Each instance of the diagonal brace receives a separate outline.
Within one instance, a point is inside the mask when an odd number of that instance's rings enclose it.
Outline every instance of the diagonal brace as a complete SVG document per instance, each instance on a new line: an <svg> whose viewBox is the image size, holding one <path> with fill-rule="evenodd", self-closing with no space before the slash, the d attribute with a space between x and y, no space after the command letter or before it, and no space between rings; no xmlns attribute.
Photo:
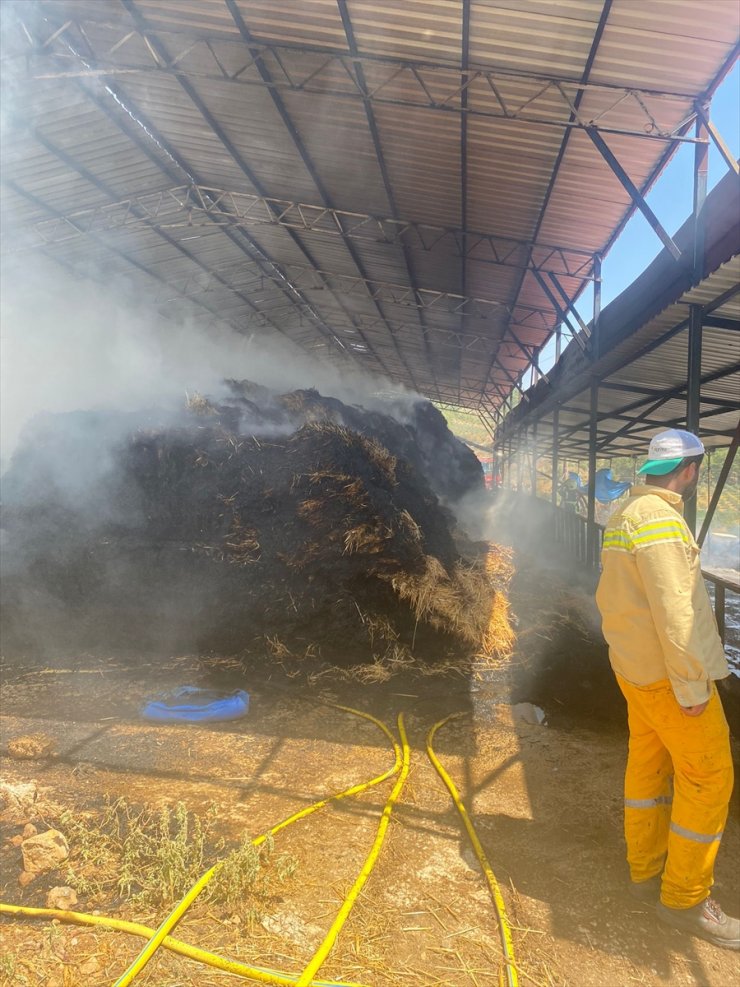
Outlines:
<svg viewBox="0 0 740 987"><path fill-rule="evenodd" d="M532 270L532 272L544 292L553 306L558 319L566 324L569 328L573 337L584 352L586 349L586 344L578 331L570 320L566 312L539 271Z"/></svg>
<svg viewBox="0 0 740 987"><path fill-rule="evenodd" d="M601 135L595 128L587 127L586 132L610 168L627 192L635 205L643 214L648 222L665 246L676 260L680 259L682 255L680 249L662 225L638 189L629 177Z"/></svg>
<svg viewBox="0 0 740 987"><path fill-rule="evenodd" d="M706 108L698 101L693 104L697 115L701 120L720 154L728 166L736 175L740 175L740 166L723 139L716 126L711 120Z"/></svg>

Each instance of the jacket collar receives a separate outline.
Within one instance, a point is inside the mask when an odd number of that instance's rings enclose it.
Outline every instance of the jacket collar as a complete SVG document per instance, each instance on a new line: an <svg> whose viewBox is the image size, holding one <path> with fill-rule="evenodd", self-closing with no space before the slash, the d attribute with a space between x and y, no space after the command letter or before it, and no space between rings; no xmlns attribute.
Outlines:
<svg viewBox="0 0 740 987"><path fill-rule="evenodd" d="M652 485L632 485L630 492L630 496L635 497L650 495L654 495L659 497L668 503L682 515L684 511L684 503L681 495L668 489Z"/></svg>

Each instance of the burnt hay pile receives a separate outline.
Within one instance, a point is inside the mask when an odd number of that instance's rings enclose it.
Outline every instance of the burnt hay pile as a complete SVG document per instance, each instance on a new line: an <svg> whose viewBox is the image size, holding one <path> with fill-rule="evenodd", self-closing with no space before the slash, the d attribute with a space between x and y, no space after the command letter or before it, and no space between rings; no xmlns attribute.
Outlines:
<svg viewBox="0 0 740 987"><path fill-rule="evenodd" d="M25 646L271 653L277 660L314 655L336 664L405 659L415 653L429 660L509 650L511 640L504 589L508 573L508 560L499 550L480 546L476 558L461 558L453 536L453 515L439 502L482 487L480 466L471 452L451 435L441 414L425 401L406 408L406 423L304 390L277 396L251 384L230 382L230 397L218 404L196 396L178 415L153 412L146 416L92 412L46 416L29 429L3 480L3 524L5 531L3 603L5 641Z"/></svg>

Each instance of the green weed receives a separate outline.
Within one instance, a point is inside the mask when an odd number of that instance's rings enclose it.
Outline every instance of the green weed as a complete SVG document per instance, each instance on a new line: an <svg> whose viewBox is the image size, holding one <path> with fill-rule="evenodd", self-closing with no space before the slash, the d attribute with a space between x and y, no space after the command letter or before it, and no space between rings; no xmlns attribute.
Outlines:
<svg viewBox="0 0 740 987"><path fill-rule="evenodd" d="M65 879L80 895L97 900L116 898L145 906L167 906L179 901L213 863L221 859L221 866L203 894L204 899L227 907L231 913L251 914L257 911L255 903L269 895L272 881L285 882L295 873L296 861L288 855L275 855L271 838L256 849L248 838L230 852L225 852L224 841L214 836L215 809L211 807L202 817L188 811L183 803L157 810L131 806L123 799L107 802L99 817L74 815L67 811L60 817L59 827L67 837L72 851Z"/></svg>

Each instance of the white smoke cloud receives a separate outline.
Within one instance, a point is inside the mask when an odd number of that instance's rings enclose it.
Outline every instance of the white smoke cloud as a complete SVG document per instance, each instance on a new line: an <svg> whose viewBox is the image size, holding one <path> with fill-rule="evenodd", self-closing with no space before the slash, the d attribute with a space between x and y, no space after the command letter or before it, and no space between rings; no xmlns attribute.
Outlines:
<svg viewBox="0 0 740 987"><path fill-rule="evenodd" d="M157 406L183 405L186 393L201 392L217 397L223 393L223 378L245 378L280 392L310 387L348 403L391 410L398 418L417 396L381 378L315 358L281 336L243 336L226 326L202 327L187 308L160 315L132 285L120 279L105 285L99 277L77 277L37 252L29 251L8 257L3 264L0 303L0 454L6 466L25 424L38 413L101 409L129 411Z"/></svg>

